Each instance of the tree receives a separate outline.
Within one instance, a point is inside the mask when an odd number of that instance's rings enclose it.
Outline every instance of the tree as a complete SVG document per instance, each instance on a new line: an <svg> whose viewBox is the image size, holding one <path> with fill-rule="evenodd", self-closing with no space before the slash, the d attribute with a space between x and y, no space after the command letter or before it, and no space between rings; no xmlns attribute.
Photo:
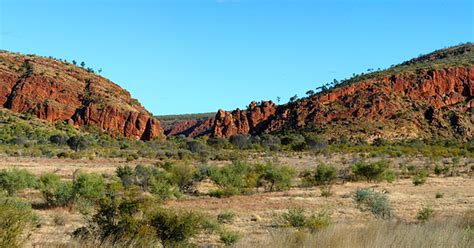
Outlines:
<svg viewBox="0 0 474 248"><path fill-rule="evenodd" d="M289 99L289 100L291 103L295 102L298 98L298 97L296 94Z"/></svg>
<svg viewBox="0 0 474 248"><path fill-rule="evenodd" d="M322 164L317 167L314 179L315 179L316 184L323 186L322 191L323 193L329 196L331 194L330 191L333 184L337 177L337 172L335 167L328 165Z"/></svg>
<svg viewBox="0 0 474 248"><path fill-rule="evenodd" d="M99 75L102 71L102 68L101 67L98 71Z"/></svg>
<svg viewBox="0 0 474 248"><path fill-rule="evenodd" d="M73 60L72 59L72 64L75 65L77 65L77 61Z"/></svg>
<svg viewBox="0 0 474 248"><path fill-rule="evenodd" d="M282 98L278 96L277 98L276 98L278 103L279 103L281 99Z"/></svg>
<svg viewBox="0 0 474 248"><path fill-rule="evenodd" d="M308 90L306 93L306 95L311 96L315 94L316 93L312 90Z"/></svg>
<svg viewBox="0 0 474 248"><path fill-rule="evenodd" d="M229 142L233 145L241 149L247 148L249 144L249 140L248 136L240 134L237 134L230 137Z"/></svg>
<svg viewBox="0 0 474 248"><path fill-rule="evenodd" d="M82 61L80 64L82 68L83 67L84 69L85 65L85 62Z"/></svg>
<svg viewBox="0 0 474 248"><path fill-rule="evenodd" d="M89 140L86 137L82 136L74 136L70 138L67 141L68 146L75 151L78 152L78 151L86 149L90 144Z"/></svg>

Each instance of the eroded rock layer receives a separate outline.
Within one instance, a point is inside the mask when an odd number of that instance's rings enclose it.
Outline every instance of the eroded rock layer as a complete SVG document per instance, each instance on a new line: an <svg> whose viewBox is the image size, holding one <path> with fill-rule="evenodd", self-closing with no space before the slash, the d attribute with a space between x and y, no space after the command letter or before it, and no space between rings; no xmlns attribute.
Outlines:
<svg viewBox="0 0 474 248"><path fill-rule="evenodd" d="M158 120L154 119L152 115L135 99L131 98L130 93L108 80L84 69L62 61L35 56L14 54L2 51L0 55L0 105L16 112L30 112L38 117L52 122L61 121L66 121L76 126L89 125L95 125L113 135L121 135L137 139L148 140L163 136L163 131Z"/></svg>

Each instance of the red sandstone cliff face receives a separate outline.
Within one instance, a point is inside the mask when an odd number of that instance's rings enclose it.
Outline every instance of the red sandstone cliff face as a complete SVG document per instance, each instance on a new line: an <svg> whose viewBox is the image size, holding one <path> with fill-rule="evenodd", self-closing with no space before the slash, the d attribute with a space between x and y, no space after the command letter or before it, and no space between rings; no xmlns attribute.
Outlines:
<svg viewBox="0 0 474 248"><path fill-rule="evenodd" d="M230 112L219 110L215 119L213 135L221 137L229 137L236 134L259 134L265 132L280 132L286 130L301 130L307 128L319 128L330 138L337 138L345 129L352 131L347 135L356 135L362 133L362 137L368 139L382 137L390 139L403 138L419 138L430 137L434 134L449 137L453 136L463 139L472 139L474 132L473 118L474 94L474 65L433 70L420 70L415 73L397 74L373 78L342 87L288 104L277 106L271 102L252 103L247 110L237 110ZM372 128L372 124L379 126Z"/></svg>
<svg viewBox="0 0 474 248"><path fill-rule="evenodd" d="M163 131L158 121L135 100L131 98L130 94L119 86L104 78L72 65L60 61L33 56L26 56L4 52L0 52L0 105L16 112L32 112L40 118L50 121L66 121L77 126L86 125L96 125L103 130L114 135L121 135L138 139L149 140L163 136Z"/></svg>

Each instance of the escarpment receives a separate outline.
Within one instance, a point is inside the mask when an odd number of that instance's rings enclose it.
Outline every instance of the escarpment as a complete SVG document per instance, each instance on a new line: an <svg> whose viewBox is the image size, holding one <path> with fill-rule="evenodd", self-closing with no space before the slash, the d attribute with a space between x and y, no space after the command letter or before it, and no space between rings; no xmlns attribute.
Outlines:
<svg viewBox="0 0 474 248"><path fill-rule="evenodd" d="M314 132L331 139L347 138L370 141L380 137L391 140L419 138L453 138L463 140L471 140L474 133L474 99L474 45L468 44L438 51L406 62L389 69L355 77L345 81L334 87L287 104L277 105L270 101L252 102L247 109L230 111L219 110L214 118L211 136L230 137L237 134L258 135L263 133Z"/></svg>
<svg viewBox="0 0 474 248"><path fill-rule="evenodd" d="M0 105L13 111L22 113L29 112L42 119L53 122L60 121L65 121L76 126L94 125L110 134L145 140L149 140L163 136L163 131L158 121L136 100L131 97L130 93L110 81L83 68L58 60L29 55L21 55L2 51L0 55Z"/></svg>

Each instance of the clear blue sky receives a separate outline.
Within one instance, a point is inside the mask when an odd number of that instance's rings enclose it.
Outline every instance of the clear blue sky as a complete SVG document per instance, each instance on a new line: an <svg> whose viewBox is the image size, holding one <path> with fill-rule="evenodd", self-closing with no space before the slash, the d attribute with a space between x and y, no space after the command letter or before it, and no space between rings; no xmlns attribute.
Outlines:
<svg viewBox="0 0 474 248"><path fill-rule="evenodd" d="M87 66L103 69L102 75L124 87L154 114L165 114L213 112L220 108L228 109L243 108L251 101L281 98L284 103L294 94L301 96L307 91L334 79L342 79L370 68L384 68L430 51L463 42L473 41L473 1L445 0L422 1L408 0L334 1L274 0L171 0L165 1L125 0L0 0L0 49L87 62Z"/></svg>

